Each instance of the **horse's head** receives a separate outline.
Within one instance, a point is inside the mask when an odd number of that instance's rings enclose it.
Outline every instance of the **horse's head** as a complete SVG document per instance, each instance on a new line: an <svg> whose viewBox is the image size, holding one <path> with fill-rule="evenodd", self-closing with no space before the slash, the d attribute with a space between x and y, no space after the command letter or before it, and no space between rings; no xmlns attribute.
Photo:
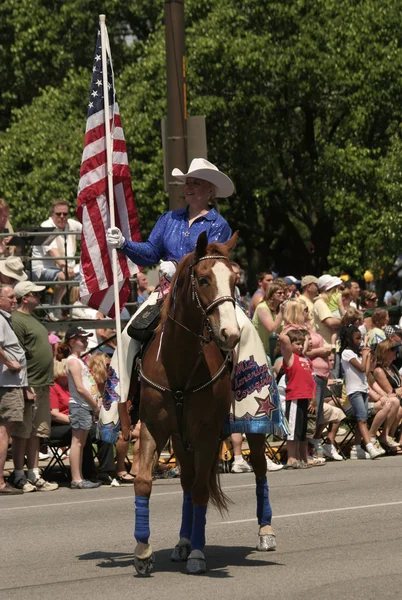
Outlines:
<svg viewBox="0 0 402 600"><path fill-rule="evenodd" d="M200 308L205 312L212 329L215 340L223 350L232 350L239 340L240 332L235 312L234 291L236 277L230 266L229 256L237 241L238 234L236 233L224 244L213 243L208 244L207 236L204 231L199 236L194 254L194 260L192 268L192 284L194 288L196 302L200 303Z"/></svg>

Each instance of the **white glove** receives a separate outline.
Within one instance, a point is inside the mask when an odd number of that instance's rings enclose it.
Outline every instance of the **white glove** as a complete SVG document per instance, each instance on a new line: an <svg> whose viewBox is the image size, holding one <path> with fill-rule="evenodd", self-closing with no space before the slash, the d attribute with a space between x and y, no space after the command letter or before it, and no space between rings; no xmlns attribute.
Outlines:
<svg viewBox="0 0 402 600"><path fill-rule="evenodd" d="M165 277L168 281L171 281L176 271L176 265L174 262L170 261L161 261L160 265L159 266L159 271L161 275Z"/></svg>
<svg viewBox="0 0 402 600"><path fill-rule="evenodd" d="M113 248L121 248L125 242L125 239L121 232L119 228L115 227L113 228L109 228L106 233L106 240L109 246Z"/></svg>

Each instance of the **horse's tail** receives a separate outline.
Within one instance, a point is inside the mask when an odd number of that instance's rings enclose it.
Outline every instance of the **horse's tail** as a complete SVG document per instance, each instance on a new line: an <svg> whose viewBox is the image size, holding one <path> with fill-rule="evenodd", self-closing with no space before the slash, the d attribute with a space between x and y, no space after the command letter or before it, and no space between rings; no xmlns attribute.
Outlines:
<svg viewBox="0 0 402 600"><path fill-rule="evenodd" d="M229 506L234 503L223 491L221 487L220 481L220 477L218 468L219 464L219 454L220 444L216 453L214 462L212 466L208 483L210 498L211 503L217 508L222 516L229 511Z"/></svg>

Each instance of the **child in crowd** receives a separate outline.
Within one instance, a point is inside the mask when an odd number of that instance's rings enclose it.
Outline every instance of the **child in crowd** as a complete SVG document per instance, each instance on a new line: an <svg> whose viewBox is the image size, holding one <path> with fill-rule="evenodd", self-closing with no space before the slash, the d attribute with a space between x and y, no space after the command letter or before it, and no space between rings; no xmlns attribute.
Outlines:
<svg viewBox="0 0 402 600"><path fill-rule="evenodd" d="M99 413L98 399L99 395L95 380L88 367L79 356L87 349L88 342L87 338L92 335L79 326L72 326L66 331L65 340L70 349L71 353L67 358L66 367L70 397L69 402L69 416L72 429L72 439L70 452L72 484L71 489L87 489L99 487L102 483L94 483L82 477L82 456L88 433L91 428L94 416L97 417Z"/></svg>
<svg viewBox="0 0 402 600"><path fill-rule="evenodd" d="M308 463L307 442L306 438L308 413L309 407L315 410L315 385L312 370L312 362L304 355L311 344L311 339L307 331L301 330L292 330L287 333L281 333L279 337L281 345L284 371L287 378L286 393L286 414L289 424L289 434L287 438L287 450L288 458L286 468L300 469L309 467Z"/></svg>
<svg viewBox="0 0 402 600"><path fill-rule="evenodd" d="M370 355L370 348L364 346L360 351L362 336L360 331L355 325L351 325L342 331L341 346L341 353L342 367L345 374L346 393L353 410L354 415L357 421L357 427L355 437L355 445L351 451L351 458L365 457L365 450L369 454L370 458L374 459L381 456L381 452L372 443L367 425L368 413L368 385L366 373L369 365Z"/></svg>

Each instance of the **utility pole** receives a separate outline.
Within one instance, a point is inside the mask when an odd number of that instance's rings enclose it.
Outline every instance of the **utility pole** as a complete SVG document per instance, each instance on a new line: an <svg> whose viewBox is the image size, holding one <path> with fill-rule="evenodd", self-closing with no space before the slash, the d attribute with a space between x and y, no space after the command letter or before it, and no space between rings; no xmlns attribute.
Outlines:
<svg viewBox="0 0 402 600"><path fill-rule="evenodd" d="M168 184L169 206L172 211L185 205L183 184L171 176L172 169L176 167L187 173L187 117L186 94L186 69L184 15L184 0L165 0L165 33L167 76L167 120L166 127L167 139L165 156L166 160L165 169Z"/></svg>

